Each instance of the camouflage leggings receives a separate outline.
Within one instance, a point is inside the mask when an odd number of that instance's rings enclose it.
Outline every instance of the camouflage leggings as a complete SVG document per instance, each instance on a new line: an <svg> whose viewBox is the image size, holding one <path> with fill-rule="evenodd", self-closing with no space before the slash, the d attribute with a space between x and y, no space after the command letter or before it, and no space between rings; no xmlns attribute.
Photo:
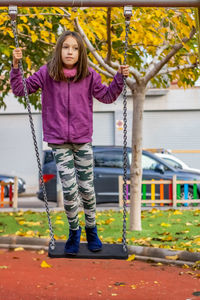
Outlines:
<svg viewBox="0 0 200 300"><path fill-rule="evenodd" d="M75 144L51 145L54 155L56 162L57 167L61 181L64 195L64 206L66 214L68 219L69 225L71 230L77 230L79 227L78 208L79 210L80 200L83 204L85 215L85 222L87 227L93 227L96 225L95 221L96 205L96 201L94 189L93 178L93 155L92 146L90 142L85 144Z"/></svg>

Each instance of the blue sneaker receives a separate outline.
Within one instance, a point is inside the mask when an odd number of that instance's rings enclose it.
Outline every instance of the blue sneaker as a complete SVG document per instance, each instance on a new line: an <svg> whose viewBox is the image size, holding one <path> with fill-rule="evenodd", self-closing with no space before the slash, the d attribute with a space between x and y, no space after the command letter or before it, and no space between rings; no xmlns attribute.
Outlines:
<svg viewBox="0 0 200 300"><path fill-rule="evenodd" d="M69 233L69 237L65 245L64 251L66 255L67 254L76 255L78 253L79 249L80 240L81 234L81 228L80 225L78 230L71 230L70 228Z"/></svg>
<svg viewBox="0 0 200 300"><path fill-rule="evenodd" d="M102 243L98 237L97 232L97 228L96 226L92 228L86 227L85 226L87 240L88 242L88 248L89 250L94 252L99 251L102 249Z"/></svg>

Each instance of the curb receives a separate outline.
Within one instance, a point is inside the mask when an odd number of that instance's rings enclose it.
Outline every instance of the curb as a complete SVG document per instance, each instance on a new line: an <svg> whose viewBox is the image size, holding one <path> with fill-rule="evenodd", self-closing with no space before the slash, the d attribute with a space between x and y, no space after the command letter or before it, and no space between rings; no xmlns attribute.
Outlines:
<svg viewBox="0 0 200 300"><path fill-rule="evenodd" d="M148 247L136 246L128 246L129 254L133 254L141 256L150 256L150 257L166 259L166 257L170 256L173 257L171 260L176 256L177 256L176 260L186 261L193 262L200 261L200 252L179 251L178 251L159 248Z"/></svg>
<svg viewBox="0 0 200 300"><path fill-rule="evenodd" d="M20 247L29 250L44 250L48 251L49 243L49 239L39 238L34 238L15 236L3 236L1 237L0 238L0 248L13 249Z"/></svg>
<svg viewBox="0 0 200 300"><path fill-rule="evenodd" d="M147 247L137 246L128 246L128 253L131 254L135 254L137 259L144 260L149 260L162 263L173 264L182 265L186 264L190 266L194 265L195 262L200 261L200 252L179 251L160 248Z"/></svg>
<svg viewBox="0 0 200 300"><path fill-rule="evenodd" d="M161 248L157 248L137 246L128 246L128 254L134 254L136 259L140 260L158 262L169 264L174 264L181 265L186 264L192 266L196 261L200 261L200 252L178 251L165 249ZM0 248L9 249L13 249L21 247L27 250L43 250L48 251L49 239L39 238L33 238L17 236L0 236Z"/></svg>

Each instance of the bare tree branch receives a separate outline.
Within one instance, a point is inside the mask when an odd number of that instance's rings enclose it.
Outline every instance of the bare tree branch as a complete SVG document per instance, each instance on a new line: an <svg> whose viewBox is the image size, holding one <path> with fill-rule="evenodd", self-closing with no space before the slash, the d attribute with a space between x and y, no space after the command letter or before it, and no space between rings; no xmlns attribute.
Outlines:
<svg viewBox="0 0 200 300"><path fill-rule="evenodd" d="M91 66L99 72L106 76L110 78L114 77L113 76L109 74L109 73L104 70L102 70L99 66L94 63L89 59L88 58L88 62L90 66ZM126 80L126 82L130 89L133 89L133 86L135 82L134 80L128 77Z"/></svg>
<svg viewBox="0 0 200 300"><path fill-rule="evenodd" d="M59 7L65 14L65 16L66 14L69 19L71 16L71 15L65 8L61 7Z"/></svg>
<svg viewBox="0 0 200 300"><path fill-rule="evenodd" d="M149 71L153 70L154 67L163 51L169 46L169 44L165 44L161 47L158 47L156 51L156 53L153 59L149 65L149 66L146 73L151 72Z"/></svg>
<svg viewBox="0 0 200 300"><path fill-rule="evenodd" d="M136 82L139 82L140 76L139 70L138 72L135 68L134 69L131 65L129 68L130 75L131 73L135 79ZM111 67L115 68L119 68L120 66L120 64L116 62L112 62L112 60L110 63Z"/></svg>
<svg viewBox="0 0 200 300"><path fill-rule="evenodd" d="M198 63L194 63L196 64L188 64L186 65L173 67L165 69L159 72L156 76L168 74L174 72L178 70L191 69L195 68L196 66L197 68Z"/></svg>
<svg viewBox="0 0 200 300"><path fill-rule="evenodd" d="M196 31L197 30L193 27L188 38L186 37L182 39L182 43L181 43L174 45L172 49L161 61L154 65L154 68L147 73L146 74L144 80L145 84L147 84L149 80L151 80L162 68L180 49L184 47L184 43L187 43L194 35Z"/></svg>
<svg viewBox="0 0 200 300"><path fill-rule="evenodd" d="M41 39L38 39L36 40L47 45L51 45L49 46L55 47L55 44L51 43L52 42L47 42ZM32 36L28 35L22 33L18 33L19 36L24 37L32 41L31 37Z"/></svg>
<svg viewBox="0 0 200 300"><path fill-rule="evenodd" d="M91 43L87 37L85 33L81 27L78 21L78 20L77 16L74 21L75 21L75 25L77 29L81 35L87 46L89 50L100 65L109 73L113 76L115 75L117 71L113 68L112 68L107 64L105 62L102 57L98 54L96 50ZM128 78L126 80L127 84L131 90L133 87L135 83L135 81L140 82L140 76L139 72L134 69L131 71L134 73L132 73L135 79L135 80ZM116 63L115 66L117 66ZM111 64L113 64L112 62Z"/></svg>
<svg viewBox="0 0 200 300"><path fill-rule="evenodd" d="M110 78L114 77L109 73L102 69L97 65L94 63L89 59L88 58L88 62L90 66L97 70L97 71Z"/></svg>
<svg viewBox="0 0 200 300"><path fill-rule="evenodd" d="M71 16L68 12L68 14L61 15L60 13L40 13L40 15L42 15L46 16L44 15L49 16L57 16L61 17L61 16L69 18ZM18 14L18 18L19 17L25 16L30 17L30 14ZM35 14L31 13L31 16L37 16L37 14ZM61 7L60 9L62 9Z"/></svg>
<svg viewBox="0 0 200 300"><path fill-rule="evenodd" d="M75 21L75 25L77 29L81 35L87 46L89 50L101 66L103 66L111 75L115 75L116 71L117 70L115 70L107 64L106 64L102 58L97 52L96 50L91 43L87 37L85 33L81 27L78 21L78 20L77 16L74 21Z"/></svg>
<svg viewBox="0 0 200 300"><path fill-rule="evenodd" d="M89 50L100 65L109 73L114 76L116 74L116 70L107 64L105 62L103 59L97 52L87 37L80 25L78 21L78 18L75 18L75 25L77 29L81 35L85 42ZM140 76L139 72L132 68L131 74L132 73L136 81L139 82L140 80ZM135 81L133 79L129 78L128 77L126 81L130 88L131 88ZM112 63L111 61L111 65L117 67L119 66L115 63Z"/></svg>

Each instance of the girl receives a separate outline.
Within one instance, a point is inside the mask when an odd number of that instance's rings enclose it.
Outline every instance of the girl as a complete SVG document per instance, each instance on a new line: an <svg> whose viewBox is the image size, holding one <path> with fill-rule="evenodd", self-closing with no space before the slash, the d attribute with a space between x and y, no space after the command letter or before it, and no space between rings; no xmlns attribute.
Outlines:
<svg viewBox="0 0 200 300"><path fill-rule="evenodd" d="M42 113L43 131L44 139L52 149L61 181L64 195L64 206L69 224L69 237L65 246L65 253L70 254L76 254L79 249L81 230L78 218L79 197L81 197L84 209L86 226L85 227L89 251L98 251L102 249L102 244L97 234L97 229L95 220L96 202L93 181L93 154L92 150L93 116L93 97L104 103L111 103L117 99L121 92L123 87L123 76L129 76L129 66L120 66L120 67L112 82L108 87L102 84L100 75L96 73L93 69L88 67L87 53L82 39L77 32L66 31L59 37L52 57L50 61L31 76L26 79L27 89L29 94L36 92L40 87L42 91ZM21 74L18 67L19 60L22 59L22 52L20 48L13 50L13 64L10 76L11 85L13 93L17 96L24 96L24 92Z"/></svg>

